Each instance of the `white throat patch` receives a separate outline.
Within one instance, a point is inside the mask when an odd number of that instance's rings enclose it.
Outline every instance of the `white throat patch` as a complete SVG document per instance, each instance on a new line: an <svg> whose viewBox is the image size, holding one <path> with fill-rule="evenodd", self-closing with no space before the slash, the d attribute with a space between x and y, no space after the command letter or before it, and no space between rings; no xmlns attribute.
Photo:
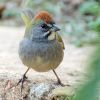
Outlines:
<svg viewBox="0 0 100 100"><path fill-rule="evenodd" d="M54 40L56 37L56 32L52 32L48 37L48 40Z"/></svg>

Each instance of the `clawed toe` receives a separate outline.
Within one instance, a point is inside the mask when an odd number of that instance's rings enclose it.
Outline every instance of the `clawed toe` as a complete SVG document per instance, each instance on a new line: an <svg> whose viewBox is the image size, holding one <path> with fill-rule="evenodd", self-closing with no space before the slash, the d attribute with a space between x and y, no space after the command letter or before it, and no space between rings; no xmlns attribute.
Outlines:
<svg viewBox="0 0 100 100"><path fill-rule="evenodd" d="M18 86L21 82L21 93L24 86L23 85L27 78L24 74L23 76L18 82L16 86Z"/></svg>
<svg viewBox="0 0 100 100"><path fill-rule="evenodd" d="M66 86L59 80L57 81L57 85L61 85L62 87Z"/></svg>
<svg viewBox="0 0 100 100"><path fill-rule="evenodd" d="M18 86L21 82L21 92L22 94L23 85L27 78L26 75L30 68L28 68L21 79L19 81L16 86Z"/></svg>

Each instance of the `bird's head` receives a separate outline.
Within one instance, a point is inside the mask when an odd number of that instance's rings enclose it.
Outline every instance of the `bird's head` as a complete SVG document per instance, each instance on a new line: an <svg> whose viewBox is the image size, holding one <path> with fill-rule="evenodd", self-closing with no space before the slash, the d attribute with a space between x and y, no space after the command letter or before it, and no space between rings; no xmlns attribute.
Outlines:
<svg viewBox="0 0 100 100"><path fill-rule="evenodd" d="M40 12L35 16L34 21L36 21L40 20L44 21L44 22L43 26L46 26L47 25L51 30L55 32L60 30L56 25L54 21L52 16L46 11L42 11Z"/></svg>
<svg viewBox="0 0 100 100"><path fill-rule="evenodd" d="M29 37L36 38L46 38L50 40L53 40L55 37L55 32L59 31L60 30L56 25L51 15L46 11L42 11L40 12L31 20L30 21L30 17L25 15L23 17L24 22L26 23L26 27L27 31L26 32L26 37L28 34Z"/></svg>

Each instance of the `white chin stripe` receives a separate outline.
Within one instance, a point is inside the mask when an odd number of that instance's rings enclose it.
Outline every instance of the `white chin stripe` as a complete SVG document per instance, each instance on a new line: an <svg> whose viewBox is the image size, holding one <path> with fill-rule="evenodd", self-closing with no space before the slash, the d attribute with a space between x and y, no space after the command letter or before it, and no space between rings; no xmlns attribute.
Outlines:
<svg viewBox="0 0 100 100"><path fill-rule="evenodd" d="M45 37L50 34L50 31L48 31L44 33L44 37Z"/></svg>

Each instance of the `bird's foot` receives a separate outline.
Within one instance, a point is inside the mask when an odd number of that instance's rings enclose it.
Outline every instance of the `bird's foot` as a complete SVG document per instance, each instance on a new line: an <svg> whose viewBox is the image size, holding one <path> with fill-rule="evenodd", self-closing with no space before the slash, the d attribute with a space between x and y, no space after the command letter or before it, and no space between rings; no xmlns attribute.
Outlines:
<svg viewBox="0 0 100 100"><path fill-rule="evenodd" d="M18 82L16 86L18 86L21 82L21 93L22 91L24 82L26 81L27 77L26 78L25 73L23 76Z"/></svg>
<svg viewBox="0 0 100 100"><path fill-rule="evenodd" d="M59 85L61 85L63 88L65 86L59 79L56 84Z"/></svg>
<svg viewBox="0 0 100 100"><path fill-rule="evenodd" d="M62 80L58 80L56 84L59 85L63 86L61 87L68 86L68 87L72 85L67 84L64 84L60 81Z"/></svg>

